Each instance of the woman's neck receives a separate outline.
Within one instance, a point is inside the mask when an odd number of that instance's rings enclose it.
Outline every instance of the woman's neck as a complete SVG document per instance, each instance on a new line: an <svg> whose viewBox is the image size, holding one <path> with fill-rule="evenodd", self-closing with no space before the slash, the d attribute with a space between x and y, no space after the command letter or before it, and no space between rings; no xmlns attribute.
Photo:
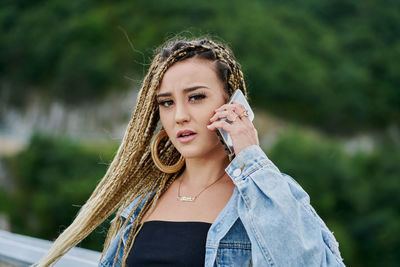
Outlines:
<svg viewBox="0 0 400 267"><path fill-rule="evenodd" d="M182 185L189 189L196 189L203 188L213 183L218 179L225 173L225 169L230 163L229 159L226 153L223 150L223 153L212 153L214 154L209 156L198 158L192 158L186 159L186 165L185 169L180 177L182 179Z"/></svg>

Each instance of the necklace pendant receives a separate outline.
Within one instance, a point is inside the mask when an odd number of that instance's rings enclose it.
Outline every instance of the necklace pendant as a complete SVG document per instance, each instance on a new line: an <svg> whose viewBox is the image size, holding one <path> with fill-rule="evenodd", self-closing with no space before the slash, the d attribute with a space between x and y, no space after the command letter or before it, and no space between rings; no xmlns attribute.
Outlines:
<svg viewBox="0 0 400 267"><path fill-rule="evenodd" d="M196 198L194 197L179 196L178 195L177 200L181 201L190 202L194 202Z"/></svg>

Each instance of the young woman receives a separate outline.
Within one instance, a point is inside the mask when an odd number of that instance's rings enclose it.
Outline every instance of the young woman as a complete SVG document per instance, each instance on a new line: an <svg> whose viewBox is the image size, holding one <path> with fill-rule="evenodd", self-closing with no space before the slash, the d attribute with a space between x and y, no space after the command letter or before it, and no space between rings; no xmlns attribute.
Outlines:
<svg viewBox="0 0 400 267"><path fill-rule="evenodd" d="M59 236L46 256L40 261L39 266L46 266L53 263L84 238L117 209L116 215L111 224L105 243L100 266L298 266L344 266L335 238L310 204L309 196L293 178L281 172L268 158L259 146L257 133L244 107L238 103L226 104L236 88L247 94L242 72L231 51L226 47L208 39L170 41L156 53L139 93L136 107L118 151L105 175L72 224ZM235 157L230 160L215 132L217 128L222 128L230 134L234 147ZM156 130L159 122L162 130ZM225 117L229 122L219 120Z"/></svg>

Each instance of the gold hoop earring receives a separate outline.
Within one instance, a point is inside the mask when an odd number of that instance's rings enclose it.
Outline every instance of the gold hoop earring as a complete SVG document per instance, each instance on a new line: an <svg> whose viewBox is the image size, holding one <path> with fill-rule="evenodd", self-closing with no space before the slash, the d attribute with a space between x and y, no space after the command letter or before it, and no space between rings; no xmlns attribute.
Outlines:
<svg viewBox="0 0 400 267"><path fill-rule="evenodd" d="M151 144L152 148L151 150L151 154L153 161L158 169L165 173L175 173L180 170L183 166L185 161L182 155L179 159L175 164L170 166L163 164L159 158L158 150L158 146L160 142L163 138L167 136L167 134L165 130L161 130L155 137Z"/></svg>

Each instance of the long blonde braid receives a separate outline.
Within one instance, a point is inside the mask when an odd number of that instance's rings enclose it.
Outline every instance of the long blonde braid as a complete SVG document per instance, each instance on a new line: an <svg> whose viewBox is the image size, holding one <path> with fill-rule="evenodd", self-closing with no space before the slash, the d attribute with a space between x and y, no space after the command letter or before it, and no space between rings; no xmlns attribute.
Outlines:
<svg viewBox="0 0 400 267"><path fill-rule="evenodd" d="M169 187L181 173L183 169L173 174L166 174L157 169L152 161L150 143L159 122L158 106L155 100L155 95L165 71L174 63L189 57L204 57L222 64L226 69L227 77L222 77L226 86L227 93L231 95L235 89L241 89L246 96L247 94L242 72L232 53L228 48L207 39L195 39L193 40L172 40L158 50L146 75L138 95L136 107L129 122L122 141L114 158L104 176L95 189L72 223L55 241L47 253L39 262L37 266L48 266L54 263L89 234L116 210L116 214L110 225L104 245L102 258L121 227L125 227L136 208L147 193L155 192L154 197L146 199L142 208L135 219L123 253L122 265L124 266L127 256L133 245L135 238L141 227L139 224L145 213L152 211L160 197ZM170 140L160 143L159 147L160 153L160 158L165 164L172 165L180 158L180 154L175 148ZM127 220L123 221L120 216L123 210L137 197L139 200ZM119 241L118 250L121 249L122 236ZM114 259L115 266L118 251Z"/></svg>

